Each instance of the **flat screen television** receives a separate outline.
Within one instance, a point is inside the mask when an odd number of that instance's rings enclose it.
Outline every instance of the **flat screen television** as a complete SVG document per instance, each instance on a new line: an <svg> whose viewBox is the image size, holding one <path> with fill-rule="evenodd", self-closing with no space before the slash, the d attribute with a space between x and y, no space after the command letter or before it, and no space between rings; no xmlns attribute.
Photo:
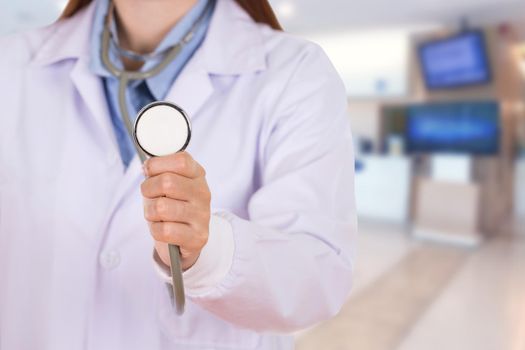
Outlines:
<svg viewBox="0 0 525 350"><path fill-rule="evenodd" d="M449 38L426 42L420 45L418 49L420 64L427 89L432 90L456 88L465 86L486 84L491 81L491 71L489 59L487 52L484 33L480 31L468 31Z"/></svg>
<svg viewBox="0 0 525 350"><path fill-rule="evenodd" d="M500 142L500 108L498 102L486 101L479 102L462 102L415 105L408 108L406 128L406 148L409 153L460 153L478 155L493 155L499 152Z"/></svg>

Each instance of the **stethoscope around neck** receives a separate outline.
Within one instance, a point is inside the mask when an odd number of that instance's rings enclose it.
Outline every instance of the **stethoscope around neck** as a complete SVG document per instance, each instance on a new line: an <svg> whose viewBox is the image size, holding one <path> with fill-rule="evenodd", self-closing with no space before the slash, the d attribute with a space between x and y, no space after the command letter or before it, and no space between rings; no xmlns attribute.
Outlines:
<svg viewBox="0 0 525 350"><path fill-rule="evenodd" d="M132 60L145 62L157 56L141 55L120 48L115 42L110 28L114 10L114 5L111 0L106 17L102 37L102 61L107 70L119 80L118 103L128 133L133 140L136 151L142 163L150 156L162 156L182 151L188 146L191 136L191 126L188 116L182 108L170 102L164 101L159 101L148 104L140 110L133 126L131 121L126 98L128 84L133 81L148 79L159 74L176 58L183 48L192 38L196 29L203 20L213 2L210 0L202 14L178 43L160 54L165 56L157 65L144 71L128 71L117 67L110 59L110 49L111 43L118 50L120 54ZM169 290L175 305L177 314L183 314L185 303L185 296L180 259L180 250L178 246L170 244L169 249L172 285Z"/></svg>

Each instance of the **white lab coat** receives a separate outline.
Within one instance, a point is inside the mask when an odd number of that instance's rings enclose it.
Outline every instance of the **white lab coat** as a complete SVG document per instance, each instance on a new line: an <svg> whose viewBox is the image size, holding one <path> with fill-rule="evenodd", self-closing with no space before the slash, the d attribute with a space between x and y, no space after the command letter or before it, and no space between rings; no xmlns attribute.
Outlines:
<svg viewBox="0 0 525 350"><path fill-rule="evenodd" d="M350 291L356 226L353 192L353 160L344 86L320 47L253 22L233 0L219 0L205 40L178 78L167 97L187 110L193 123L193 137L188 151L205 167L212 196L212 209L224 213L232 227L235 245L231 269L221 282L200 295L189 295L185 316L176 317L163 281L153 267L151 237L143 216L142 198L138 187L143 180L140 162L136 156L126 171L121 163L100 79L88 71L89 41L93 4L72 18L46 28L1 39L0 72L0 350L233 349L287 349L293 346L289 333L336 315Z"/></svg>

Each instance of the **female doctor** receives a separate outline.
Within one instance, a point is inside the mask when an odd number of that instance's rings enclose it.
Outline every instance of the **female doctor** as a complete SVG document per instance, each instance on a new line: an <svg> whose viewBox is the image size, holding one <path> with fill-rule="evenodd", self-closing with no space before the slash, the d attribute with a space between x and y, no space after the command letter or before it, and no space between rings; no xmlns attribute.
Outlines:
<svg viewBox="0 0 525 350"><path fill-rule="evenodd" d="M353 160L344 86L320 47L282 32L266 0L158 0L71 0L60 20L48 27L1 39L0 76L0 350L125 349L292 349L291 333L337 314L350 290L356 225L353 195ZM187 151L147 160L143 166L135 153L117 105L118 80L101 64L101 38L109 12L113 37L110 57L114 64L133 72L152 68L191 28L192 34L174 60L158 76L131 83L127 89L131 115L153 100L170 100L185 109L192 122L192 139ZM166 285L169 281L167 242L180 246L187 301L184 315L175 314Z"/></svg>

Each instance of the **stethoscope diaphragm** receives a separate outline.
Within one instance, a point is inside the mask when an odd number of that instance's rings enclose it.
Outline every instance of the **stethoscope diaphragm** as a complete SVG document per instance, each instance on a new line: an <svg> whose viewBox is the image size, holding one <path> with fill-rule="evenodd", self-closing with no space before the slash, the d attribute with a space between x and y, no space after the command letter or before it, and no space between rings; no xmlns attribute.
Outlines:
<svg viewBox="0 0 525 350"><path fill-rule="evenodd" d="M147 104L138 114L135 122L133 135L136 142L140 149L150 156L163 156L182 151L187 147L191 138L191 125L188 117L182 108L170 102L162 101Z"/></svg>

